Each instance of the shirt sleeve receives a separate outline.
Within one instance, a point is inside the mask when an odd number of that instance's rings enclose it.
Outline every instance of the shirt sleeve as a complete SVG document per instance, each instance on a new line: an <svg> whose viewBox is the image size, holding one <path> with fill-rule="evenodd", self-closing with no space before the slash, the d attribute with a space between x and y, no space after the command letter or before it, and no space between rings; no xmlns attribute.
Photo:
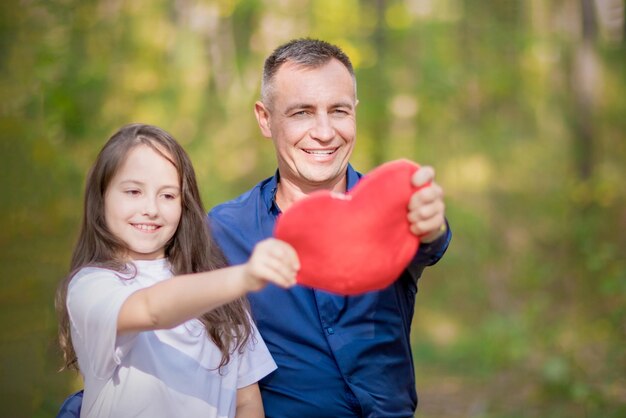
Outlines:
<svg viewBox="0 0 626 418"><path fill-rule="evenodd" d="M267 375L274 371L277 367L271 355L257 329L253 321L251 321L252 329L252 334L248 342L239 362L237 384L237 390L257 382Z"/></svg>
<svg viewBox="0 0 626 418"><path fill-rule="evenodd" d="M425 267L430 266L438 262L442 258L448 247L451 240L452 234L447 219L446 220L446 233L431 243L424 243L419 246L418 251L413 259L408 266L407 270L415 283L420 278Z"/></svg>
<svg viewBox="0 0 626 418"><path fill-rule="evenodd" d="M435 264L442 258L448 247L452 236L451 230L447 220L445 220L446 224L446 233L431 243L424 243L420 245L416 256L413 263L428 266Z"/></svg>
<svg viewBox="0 0 626 418"><path fill-rule="evenodd" d="M141 288L132 279L124 281L117 276L113 271L94 268L88 268L80 271L70 282L66 301L72 330L72 340L83 373L89 374L98 379L108 379L132 346L137 334L126 334L121 338L117 339L117 319L122 305L130 295Z"/></svg>

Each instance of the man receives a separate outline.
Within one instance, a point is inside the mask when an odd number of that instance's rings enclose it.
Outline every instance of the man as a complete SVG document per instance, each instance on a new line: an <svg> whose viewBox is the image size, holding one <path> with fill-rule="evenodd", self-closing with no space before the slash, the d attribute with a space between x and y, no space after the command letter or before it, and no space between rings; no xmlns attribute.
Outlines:
<svg viewBox="0 0 626 418"><path fill-rule="evenodd" d="M417 404L410 340L410 330L418 279L424 267L436 263L446 250L451 236L445 220L442 189L433 181L434 170L423 166L411 179L416 186L432 183L416 192L411 198L407 214L412 232L421 237L421 246L416 256L400 277L386 289L355 296L340 296L299 286L286 290L273 286L249 296L253 315L260 331L278 366L278 370L260 382L266 417L385 417L412 417ZM262 135L273 140L278 164L277 173L234 200L217 206L208 214L215 238L232 264L246 262L256 242L271 235L278 215L312 192L323 189L344 192L354 186L361 176L349 164L356 133L356 83L350 59L338 47L319 40L299 39L280 46L265 61L260 101L255 104L255 113Z"/></svg>

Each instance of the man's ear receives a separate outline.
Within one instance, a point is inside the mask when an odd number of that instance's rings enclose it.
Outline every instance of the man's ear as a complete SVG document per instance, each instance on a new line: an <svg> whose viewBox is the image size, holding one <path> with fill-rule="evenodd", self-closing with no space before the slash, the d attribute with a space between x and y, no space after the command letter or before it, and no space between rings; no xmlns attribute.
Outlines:
<svg viewBox="0 0 626 418"><path fill-rule="evenodd" d="M267 138L271 138L272 136L270 122L270 114L268 110L265 106L261 101L257 101L254 106L254 110L257 121L260 129L263 136Z"/></svg>

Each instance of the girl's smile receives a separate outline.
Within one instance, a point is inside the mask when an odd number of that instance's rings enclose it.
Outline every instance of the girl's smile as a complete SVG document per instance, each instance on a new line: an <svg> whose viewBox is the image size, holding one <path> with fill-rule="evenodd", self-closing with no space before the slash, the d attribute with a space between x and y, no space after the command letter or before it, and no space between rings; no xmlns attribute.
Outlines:
<svg viewBox="0 0 626 418"><path fill-rule="evenodd" d="M154 231L159 228L161 227L157 225L147 224L130 224L132 225L136 228L142 231L149 232Z"/></svg>

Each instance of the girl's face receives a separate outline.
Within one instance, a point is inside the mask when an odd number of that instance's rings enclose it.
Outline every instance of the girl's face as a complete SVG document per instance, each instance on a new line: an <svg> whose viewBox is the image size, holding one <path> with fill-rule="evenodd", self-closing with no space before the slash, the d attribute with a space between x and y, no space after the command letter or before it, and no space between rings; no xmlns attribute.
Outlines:
<svg viewBox="0 0 626 418"><path fill-rule="evenodd" d="M107 226L112 233L126 244L130 259L141 260L163 258L165 245L176 232L182 212L180 183L177 170L173 164L149 146L142 144L132 148L108 186L105 196L105 217Z"/></svg>

